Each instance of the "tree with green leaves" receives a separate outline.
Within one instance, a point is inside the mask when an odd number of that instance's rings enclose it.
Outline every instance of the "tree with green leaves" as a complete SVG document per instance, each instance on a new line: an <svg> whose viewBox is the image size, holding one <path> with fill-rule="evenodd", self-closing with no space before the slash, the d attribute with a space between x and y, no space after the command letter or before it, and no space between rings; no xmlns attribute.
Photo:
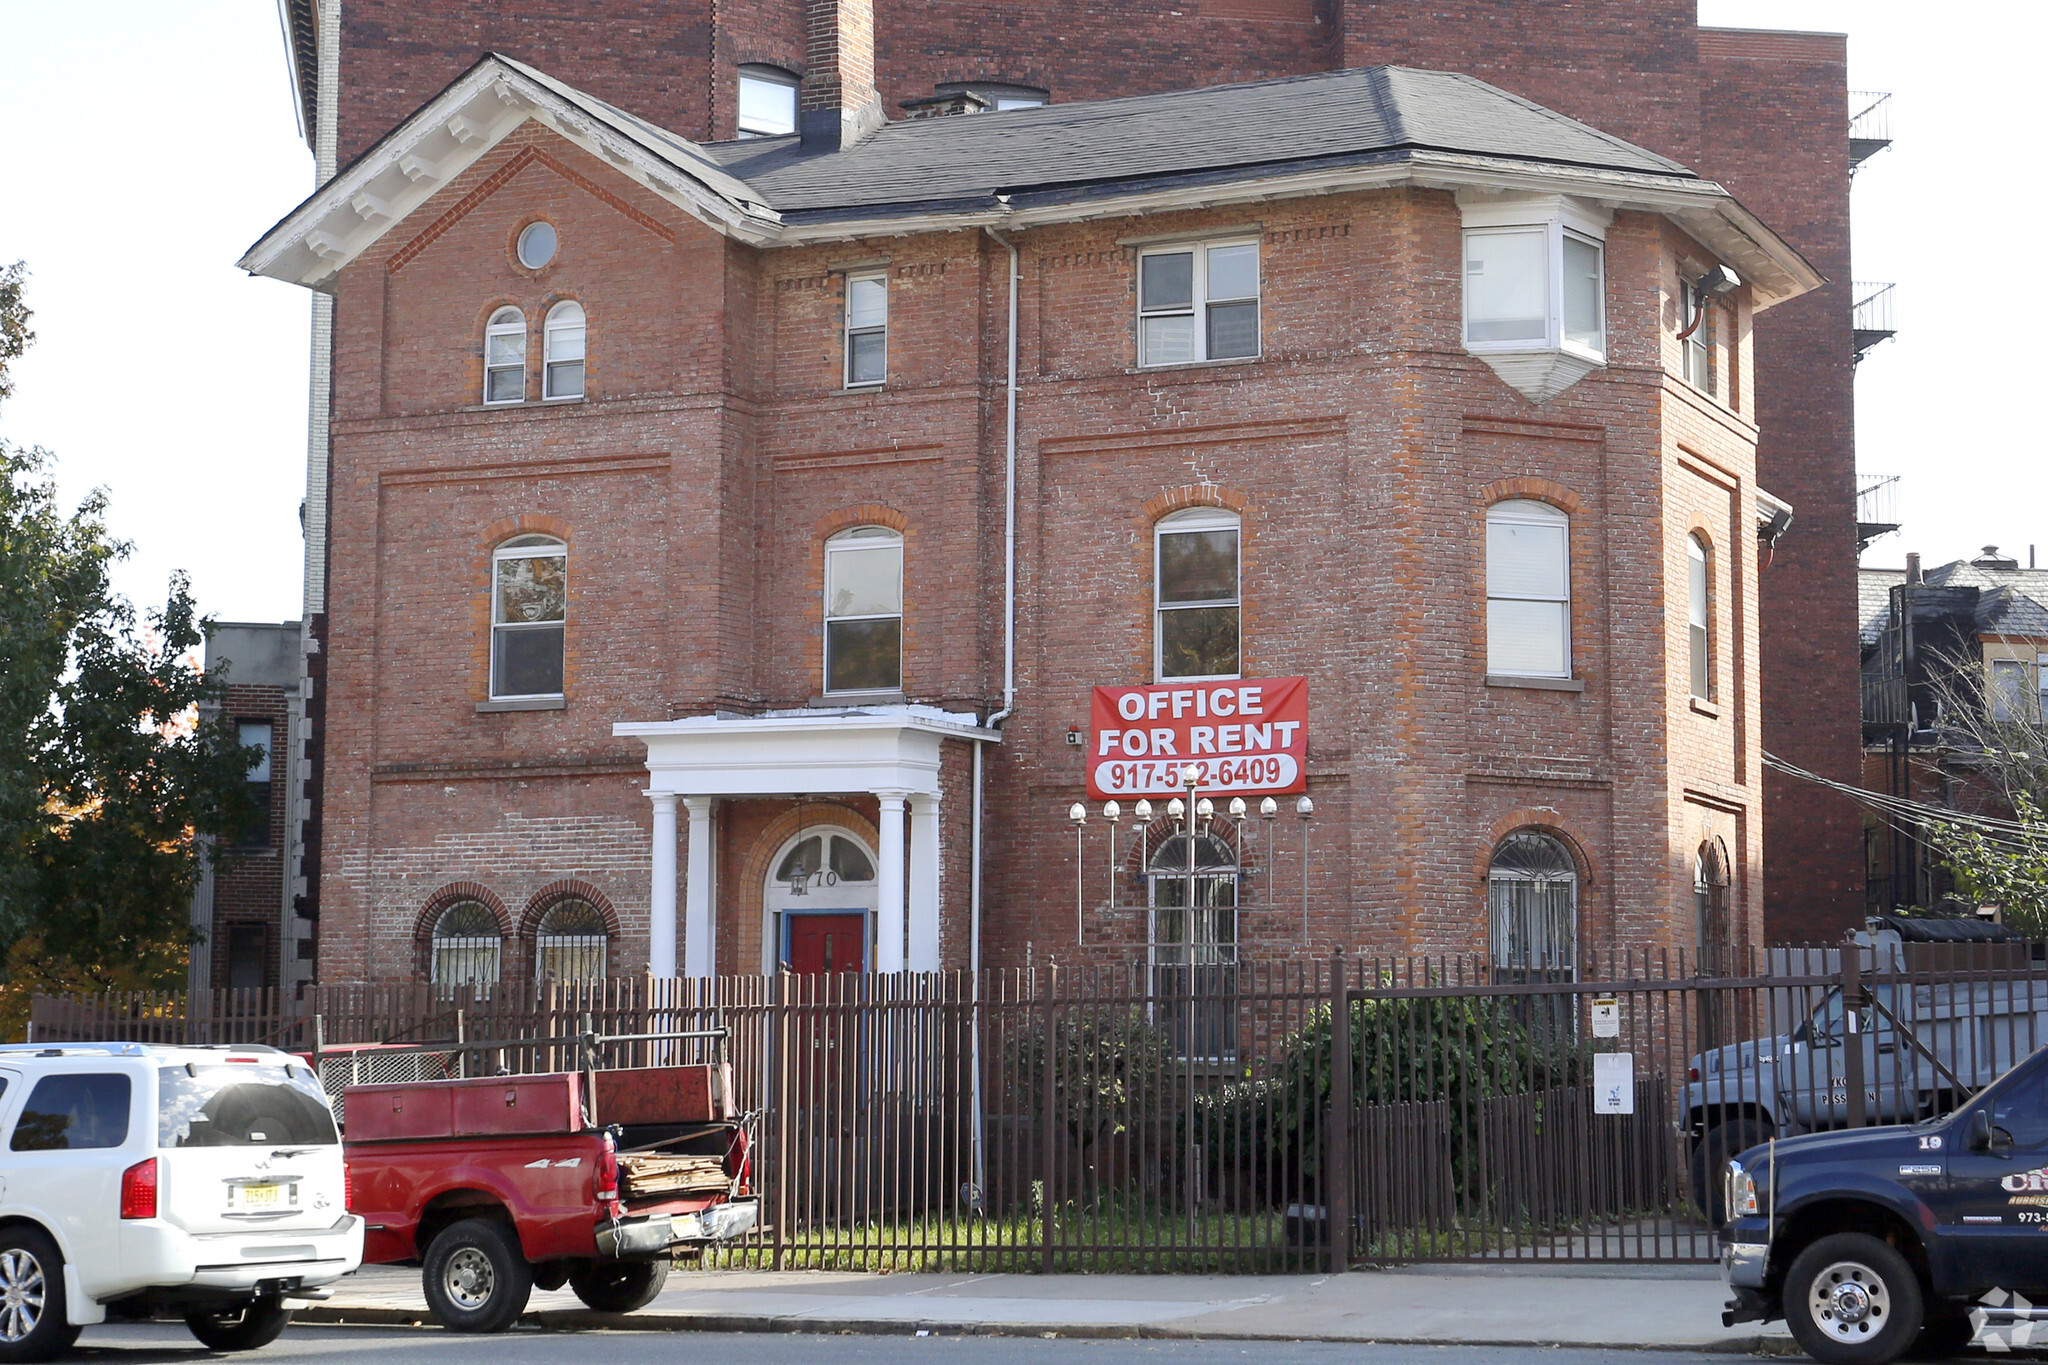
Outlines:
<svg viewBox="0 0 2048 1365"><path fill-rule="evenodd" d="M192 939L189 903L205 857L256 815L245 777L261 751L240 746L230 718L200 718L223 684L202 675L193 658L204 632L183 574L172 576L165 606L142 617L110 588L110 569L130 548L108 534L105 491L96 489L68 516L59 505L46 451L0 445L0 734L0 1035L17 1036L34 992L180 985ZM0 271L0 397L10 391L6 365L33 339L22 288L27 274L18 263Z"/></svg>

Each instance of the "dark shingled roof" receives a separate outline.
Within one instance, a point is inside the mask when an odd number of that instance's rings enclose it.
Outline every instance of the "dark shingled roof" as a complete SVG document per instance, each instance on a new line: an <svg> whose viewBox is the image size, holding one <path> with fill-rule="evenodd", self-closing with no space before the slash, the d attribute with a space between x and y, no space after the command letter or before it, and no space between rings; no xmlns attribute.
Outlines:
<svg viewBox="0 0 2048 1365"><path fill-rule="evenodd" d="M985 199L994 194L1198 174L1210 171L1415 149L1697 180L1685 166L1463 74L1381 66L1126 98L885 124L850 148L805 154L794 136L703 145L701 149L783 214Z"/></svg>

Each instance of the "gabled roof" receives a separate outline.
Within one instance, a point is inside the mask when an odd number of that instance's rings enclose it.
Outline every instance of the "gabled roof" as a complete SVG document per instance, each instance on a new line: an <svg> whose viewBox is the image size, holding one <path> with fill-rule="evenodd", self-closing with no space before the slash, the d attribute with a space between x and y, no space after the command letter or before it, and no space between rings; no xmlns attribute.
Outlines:
<svg viewBox="0 0 2048 1365"><path fill-rule="evenodd" d="M242 260L244 269L320 288L393 224L528 119L537 120L728 236L763 246L951 228L1016 227L1398 185L1493 193L1559 193L1668 216L1744 275L1761 307L1816 287L1824 278L1723 189L1679 164L1466 75L1394 67L1365 68L1146 96L885 124L849 148L806 152L795 136L714 144L694 143L509 59L489 54L269 232Z"/></svg>
<svg viewBox="0 0 2048 1365"><path fill-rule="evenodd" d="M1971 628L1977 635L1998 635L2048 641L2048 570L1983 568L1961 559L1923 571L1924 582L1935 588L1975 588L1980 590ZM1876 645L1890 620L1890 588L1906 582L1904 569L1863 568L1859 572L1859 634L1863 646Z"/></svg>

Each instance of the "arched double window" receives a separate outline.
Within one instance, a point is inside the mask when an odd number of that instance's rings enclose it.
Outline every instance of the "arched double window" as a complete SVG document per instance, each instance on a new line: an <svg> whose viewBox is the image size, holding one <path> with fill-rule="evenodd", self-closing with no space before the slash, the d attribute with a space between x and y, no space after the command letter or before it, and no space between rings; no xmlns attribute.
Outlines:
<svg viewBox="0 0 2048 1365"><path fill-rule="evenodd" d="M485 335L485 370L483 401L487 404L510 404L524 401L526 392L527 331L525 316L518 307L508 306L496 309L487 323Z"/></svg>
<svg viewBox="0 0 2048 1365"><path fill-rule="evenodd" d="M1234 513L1218 508L1192 508L1161 519L1155 533L1155 628L1156 677L1161 681L1235 678L1241 675L1240 518Z"/></svg>
<svg viewBox="0 0 2048 1365"><path fill-rule="evenodd" d="M429 977L434 986L452 989L469 985L485 994L499 979L502 935L497 916L479 900L461 899L447 906L435 920L429 937Z"/></svg>
<svg viewBox="0 0 2048 1365"><path fill-rule="evenodd" d="M1239 859L1227 840L1198 828L1192 837L1184 831L1164 838L1146 866L1150 904L1150 953L1155 1016L1171 1030L1179 1057L1225 1059L1236 1057L1236 985Z"/></svg>
<svg viewBox="0 0 2048 1365"><path fill-rule="evenodd" d="M554 697L563 695L566 615L566 546L561 540L545 535L524 535L503 543L493 553L492 624L490 692L493 701Z"/></svg>
<svg viewBox="0 0 2048 1365"><path fill-rule="evenodd" d="M534 968L536 980L590 981L603 979L606 974L609 929L602 912L585 899L571 898L558 901L545 911L535 929Z"/></svg>
<svg viewBox="0 0 2048 1365"><path fill-rule="evenodd" d="M1486 526L1487 670L1488 675L1563 678L1571 675L1569 517L1560 509L1536 500L1518 499L1499 502L1488 509Z"/></svg>
<svg viewBox="0 0 2048 1365"><path fill-rule="evenodd" d="M888 527L868 526L843 531L827 541L824 551L824 623L825 691L829 693L892 691L902 687L903 536Z"/></svg>
<svg viewBox="0 0 2048 1365"><path fill-rule="evenodd" d="M1497 977L1506 980L1573 980L1576 968L1578 868L1569 850L1555 837L1527 828L1508 835L1494 850L1487 876L1492 963Z"/></svg>
<svg viewBox="0 0 2048 1365"><path fill-rule="evenodd" d="M564 301L554 306L547 315L544 334L544 377L543 398L551 400L583 397L585 393L586 317L582 304L573 301Z"/></svg>

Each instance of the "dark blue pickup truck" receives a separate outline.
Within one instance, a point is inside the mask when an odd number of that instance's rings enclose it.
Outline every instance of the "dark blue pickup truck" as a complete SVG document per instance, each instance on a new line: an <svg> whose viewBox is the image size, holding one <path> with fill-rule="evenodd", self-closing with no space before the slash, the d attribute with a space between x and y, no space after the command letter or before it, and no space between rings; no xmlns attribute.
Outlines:
<svg viewBox="0 0 2048 1365"><path fill-rule="evenodd" d="M1724 1193L1730 1215L1720 1234L1723 1274L1735 1296L1723 1318L1726 1324L1783 1318L1803 1350L1828 1365L1881 1365L1914 1350L1923 1356L1956 1350L1980 1334L2000 1345L2024 1344L2036 1318L2035 1301L2048 1305L2048 1049L2044 1047L1953 1113L1912 1124L1796 1136L1753 1146L1726 1164ZM2048 1342L2048 1306L2038 1311L2043 1342Z"/></svg>

